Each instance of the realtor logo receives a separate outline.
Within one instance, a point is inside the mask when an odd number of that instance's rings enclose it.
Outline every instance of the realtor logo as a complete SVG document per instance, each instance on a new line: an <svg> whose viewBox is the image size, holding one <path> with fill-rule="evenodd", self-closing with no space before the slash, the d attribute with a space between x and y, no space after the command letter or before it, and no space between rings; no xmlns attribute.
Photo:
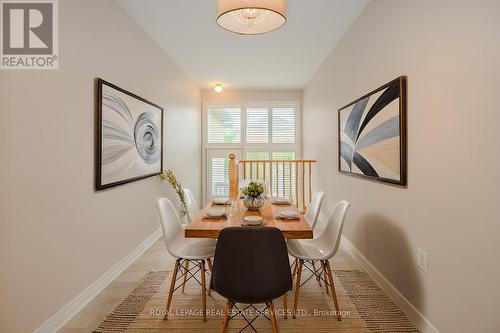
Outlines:
<svg viewBox="0 0 500 333"><path fill-rule="evenodd" d="M1 5L2 15L1 33L2 43L0 69L58 69L58 21L57 0L39 0L25 1L1 0Z"/></svg>

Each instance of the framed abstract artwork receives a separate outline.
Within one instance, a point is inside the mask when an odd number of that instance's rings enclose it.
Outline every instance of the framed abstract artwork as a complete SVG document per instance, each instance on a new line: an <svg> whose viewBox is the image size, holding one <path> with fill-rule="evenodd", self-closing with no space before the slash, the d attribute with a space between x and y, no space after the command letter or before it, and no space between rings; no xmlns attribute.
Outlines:
<svg viewBox="0 0 500 333"><path fill-rule="evenodd" d="M163 108L145 99L101 79L97 79L96 147L95 188L100 190L156 175L161 174L163 159Z"/></svg>
<svg viewBox="0 0 500 333"><path fill-rule="evenodd" d="M341 173L364 178L406 186L407 182L406 161L406 77L399 77L338 110L338 137L339 143L338 166Z"/></svg>

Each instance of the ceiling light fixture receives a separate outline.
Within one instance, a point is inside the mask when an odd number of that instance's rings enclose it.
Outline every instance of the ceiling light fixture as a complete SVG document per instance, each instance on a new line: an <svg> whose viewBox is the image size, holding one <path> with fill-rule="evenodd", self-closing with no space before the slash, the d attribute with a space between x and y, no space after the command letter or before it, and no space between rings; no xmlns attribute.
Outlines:
<svg viewBox="0 0 500 333"><path fill-rule="evenodd" d="M248 35L252 35L261 34L275 30L285 24L287 18L286 13L286 0L217 0L217 24L225 29L239 34Z"/></svg>
<svg viewBox="0 0 500 333"><path fill-rule="evenodd" d="M220 93L224 90L223 89L221 84L215 84L214 89L214 90L216 93Z"/></svg>

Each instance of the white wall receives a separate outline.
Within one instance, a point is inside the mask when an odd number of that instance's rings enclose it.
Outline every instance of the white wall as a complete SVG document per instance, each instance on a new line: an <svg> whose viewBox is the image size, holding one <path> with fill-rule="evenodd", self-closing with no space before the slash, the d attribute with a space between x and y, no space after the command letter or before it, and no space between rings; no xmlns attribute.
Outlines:
<svg viewBox="0 0 500 333"><path fill-rule="evenodd" d="M223 90L221 93L217 93L212 89L204 89L202 92L202 98L203 102L254 102L277 101L302 101L302 90L256 90L234 89Z"/></svg>
<svg viewBox="0 0 500 333"><path fill-rule="evenodd" d="M390 282L442 332L497 332L500 326L500 318L497 313L497 301L500 294L500 268L498 264L500 225L500 180L499 135L500 113L497 101L500 83L500 1L421 0L417 1L379 0L371 2L343 39L330 54L304 92L304 155L318 159L316 188L326 190L329 208L340 199L348 199L353 204L344 230L347 237ZM342 175L337 172L337 109L400 75L408 75L408 188L403 188ZM416 250L419 246L430 253L430 271L426 274L416 268Z"/></svg>
<svg viewBox="0 0 500 333"><path fill-rule="evenodd" d="M1 139L0 184L0 287L0 332L31 332L155 231L158 226L154 202L160 196L173 194L155 177L138 181L101 192L94 192L94 78L100 77L165 107L164 166L175 170L185 186L190 187L198 197L201 191L200 132L200 91L186 76L114 1L59 1L60 69L52 71L0 71L0 133Z"/></svg>

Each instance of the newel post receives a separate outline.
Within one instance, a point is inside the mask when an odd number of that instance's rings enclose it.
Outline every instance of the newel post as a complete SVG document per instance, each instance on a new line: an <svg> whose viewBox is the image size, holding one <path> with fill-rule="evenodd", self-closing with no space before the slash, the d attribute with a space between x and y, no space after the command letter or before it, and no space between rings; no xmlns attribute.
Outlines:
<svg viewBox="0 0 500 333"><path fill-rule="evenodd" d="M238 175L237 162L235 159L236 155L232 152L229 156L229 167L228 165L229 171L228 169L229 177L229 190L230 200L234 201L238 199Z"/></svg>

